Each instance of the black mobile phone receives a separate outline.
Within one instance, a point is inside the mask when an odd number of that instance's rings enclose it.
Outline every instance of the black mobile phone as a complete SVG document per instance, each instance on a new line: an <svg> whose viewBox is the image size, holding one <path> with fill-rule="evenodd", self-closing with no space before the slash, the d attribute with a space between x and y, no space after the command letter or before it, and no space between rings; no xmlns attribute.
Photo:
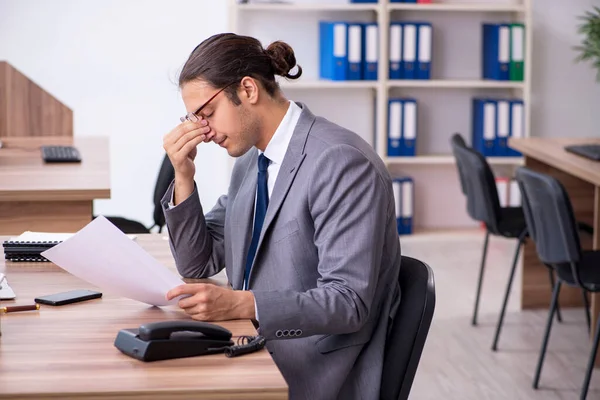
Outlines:
<svg viewBox="0 0 600 400"><path fill-rule="evenodd" d="M88 290L72 290L74 291L63 292L50 295L43 296L33 299L37 303L44 304L48 305L57 306L69 304L84 301L98 298L102 297L102 293L94 291Z"/></svg>

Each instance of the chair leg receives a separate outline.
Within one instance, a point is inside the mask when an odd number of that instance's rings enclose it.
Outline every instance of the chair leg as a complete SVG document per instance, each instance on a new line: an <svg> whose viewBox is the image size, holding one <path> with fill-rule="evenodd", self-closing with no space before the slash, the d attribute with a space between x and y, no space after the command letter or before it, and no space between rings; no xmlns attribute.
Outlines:
<svg viewBox="0 0 600 400"><path fill-rule="evenodd" d="M511 290L515 272L521 247L525 239L525 234L522 234L519 238L515 252L511 270L507 284L506 290L499 318L496 329L495 336L493 341L492 350L496 352L499 338L504 318L507 305Z"/></svg>
<svg viewBox="0 0 600 400"><path fill-rule="evenodd" d="M554 286L553 294L552 298L545 332L540 352L537 366L534 379L533 386L534 389L538 389L542 366L545 356L546 351L551 329L558 298L561 286L560 279Z"/></svg>
<svg viewBox="0 0 600 400"><path fill-rule="evenodd" d="M548 267L549 275L549 279L551 284L551 288L554 288L555 284L554 273L552 268L550 267ZM557 299L557 306L556 313L557 321L560 323L562 323L562 317L560 311L560 307Z"/></svg>
<svg viewBox="0 0 600 400"><path fill-rule="evenodd" d="M477 317L483 278L484 268L486 260L488 244L489 240L489 231L486 230L486 234L484 242L483 252L481 262L479 274L478 283L474 308L472 319L472 324L473 326L477 325Z"/></svg>
<svg viewBox="0 0 600 400"><path fill-rule="evenodd" d="M580 399L585 400L586 399L592 372L600 340L600 317L597 324L592 347L584 380L583 385L581 390L581 394Z"/></svg>
<svg viewBox="0 0 600 400"><path fill-rule="evenodd" d="M582 293L583 301L584 306L586 315L586 320L588 328L588 332L591 332L591 326L590 307L586 290L582 289Z"/></svg>

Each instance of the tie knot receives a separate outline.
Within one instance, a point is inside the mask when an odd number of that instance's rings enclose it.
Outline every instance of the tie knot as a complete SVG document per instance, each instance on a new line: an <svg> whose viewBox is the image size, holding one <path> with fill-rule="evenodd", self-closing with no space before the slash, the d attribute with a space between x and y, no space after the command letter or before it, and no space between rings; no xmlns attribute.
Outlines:
<svg viewBox="0 0 600 400"><path fill-rule="evenodd" d="M269 165L270 161L264 154L260 154L258 158L258 168L259 172L266 172Z"/></svg>

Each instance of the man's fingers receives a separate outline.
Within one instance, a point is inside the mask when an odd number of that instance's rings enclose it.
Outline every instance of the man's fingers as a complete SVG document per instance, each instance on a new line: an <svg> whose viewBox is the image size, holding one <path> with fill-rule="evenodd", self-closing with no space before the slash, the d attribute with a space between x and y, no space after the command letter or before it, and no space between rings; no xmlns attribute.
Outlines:
<svg viewBox="0 0 600 400"><path fill-rule="evenodd" d="M190 131L200 128L202 125L188 121L182 123L177 126L170 132L164 137L164 144L174 144L177 140Z"/></svg>
<svg viewBox="0 0 600 400"><path fill-rule="evenodd" d="M206 302L207 298L203 292L199 292L192 296L182 299L178 302L178 306L183 309L198 308L200 312L206 308Z"/></svg>
<svg viewBox="0 0 600 400"><path fill-rule="evenodd" d="M186 133L186 134L182 136L173 144L170 147L174 153L175 152L180 151L185 145L187 143L193 139L197 137L202 135L206 136L210 131L210 127L205 126L203 127L199 127Z"/></svg>
<svg viewBox="0 0 600 400"><path fill-rule="evenodd" d="M172 289L167 292L167 300L170 300L181 295L189 294L187 295L193 295L197 293L202 290L205 284L184 284L176 287Z"/></svg>
<svg viewBox="0 0 600 400"><path fill-rule="evenodd" d="M180 151L180 153L185 154L190 154L194 148L204 141L205 137L206 136L202 135L197 137L186 143Z"/></svg>
<svg viewBox="0 0 600 400"><path fill-rule="evenodd" d="M170 147L177 143L180 139L190 132L199 129L208 128L208 122L204 119L197 122L186 121L176 127L163 138L163 147Z"/></svg>

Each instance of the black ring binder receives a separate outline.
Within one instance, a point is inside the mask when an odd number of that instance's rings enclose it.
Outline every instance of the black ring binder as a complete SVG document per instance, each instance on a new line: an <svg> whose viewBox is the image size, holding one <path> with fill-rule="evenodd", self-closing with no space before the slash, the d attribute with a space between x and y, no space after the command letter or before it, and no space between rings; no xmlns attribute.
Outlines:
<svg viewBox="0 0 600 400"><path fill-rule="evenodd" d="M42 252L62 242L60 241L25 241L5 240L3 244L5 260L16 262L50 262L45 257L41 256Z"/></svg>

